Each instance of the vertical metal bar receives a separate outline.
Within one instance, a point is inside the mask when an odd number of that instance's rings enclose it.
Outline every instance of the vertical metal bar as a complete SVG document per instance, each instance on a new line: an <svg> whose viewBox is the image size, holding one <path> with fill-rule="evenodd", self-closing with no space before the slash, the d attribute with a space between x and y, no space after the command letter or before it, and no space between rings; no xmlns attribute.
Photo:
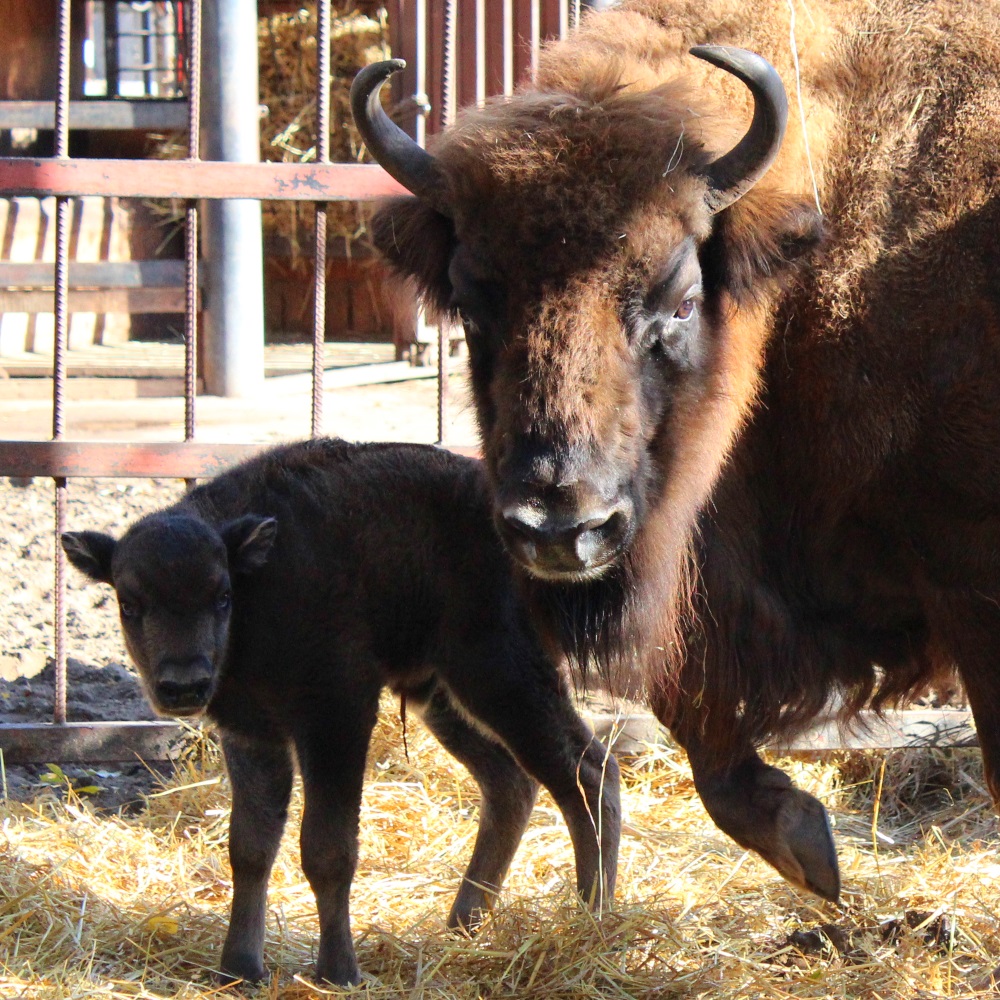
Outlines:
<svg viewBox="0 0 1000 1000"><path fill-rule="evenodd" d="M415 109L414 138L421 147L426 143L428 128L428 115L432 112L427 91L428 82L427 49L428 17L427 0L417 0L413 5L415 42L414 49L414 80L415 92L413 97ZM418 308L416 320L416 349L421 359L435 329L427 323L424 309Z"/></svg>
<svg viewBox="0 0 1000 1000"><path fill-rule="evenodd" d="M153 47L154 43L152 35L154 28L152 6L141 13L142 34L141 43L143 55L142 63L143 89L143 95L149 97L154 96L153 89L153 78L155 60Z"/></svg>
<svg viewBox="0 0 1000 1000"><path fill-rule="evenodd" d="M454 116L456 83L455 77L456 55L457 0L444 0L444 24L442 86L440 117L440 128L444 129L450 124ZM437 424L437 444L442 445L446 444L450 390L448 365L450 349L450 337L448 324L440 319L438 323Z"/></svg>
<svg viewBox="0 0 1000 1000"><path fill-rule="evenodd" d="M106 95L109 99L119 96L120 86L120 70L118 26L118 0L108 0L104 6L105 56Z"/></svg>
<svg viewBox="0 0 1000 1000"><path fill-rule="evenodd" d="M530 0L530 76L533 82L537 74L539 54L542 34L541 23L541 13L540 0Z"/></svg>
<svg viewBox="0 0 1000 1000"><path fill-rule="evenodd" d="M429 110L429 103L427 91L427 19L426 0L416 0L415 8L416 20L415 32L416 38L415 50L416 92L414 99L416 108L415 131L415 139L420 146L425 145L427 129L426 117Z"/></svg>
<svg viewBox="0 0 1000 1000"><path fill-rule="evenodd" d="M513 0L503 0L503 95L512 95L514 87L514 51L515 43L513 21Z"/></svg>
<svg viewBox="0 0 1000 1000"><path fill-rule="evenodd" d="M53 416L52 439L62 438L65 428L63 405L68 327L68 259L72 203L65 196L56 199L56 255L54 279L54 311ZM54 629L55 683L53 719L56 724L66 723L66 659L65 558L60 539L65 528L67 499L67 479L57 477L54 482L55 493L54 586ZM71 54L71 0L59 0L58 49L58 83L54 109L55 127L55 156L64 160L69 154L70 62Z"/></svg>
<svg viewBox="0 0 1000 1000"><path fill-rule="evenodd" d="M198 236L199 220L197 202L192 200L186 203L185 220L185 441L193 440L195 433L195 412L197 364L198 304ZM202 0L189 0L190 17L188 40L188 158L193 161L200 159L200 127L202 40ZM195 481L189 480L187 485L191 487Z"/></svg>
<svg viewBox="0 0 1000 1000"><path fill-rule="evenodd" d="M206 201L200 209L201 262L204 290L201 318L201 360L205 391L217 395L243 398L258 396L264 387L264 288L261 202L255 199L236 198ZM208 55L202 68L202 152L205 159L234 162L260 162L258 67L257 4L246 0L203 0L203 49Z"/></svg>
<svg viewBox="0 0 1000 1000"><path fill-rule="evenodd" d="M487 56L486 33L486 19L485 0L476 0L476 34L475 38L476 50L476 104L481 105L486 101Z"/></svg>
<svg viewBox="0 0 1000 1000"><path fill-rule="evenodd" d="M580 18L580 0L570 0L569 25L569 30L574 30L578 27Z"/></svg>
<svg viewBox="0 0 1000 1000"><path fill-rule="evenodd" d="M327 273L327 227L328 203L317 203L315 211L315 253L312 388L311 423L311 437L318 437L322 431L323 378L325 346ZM318 163L329 163L330 153L331 48L331 15L330 0L320 0L317 10L318 17L317 34L317 127L316 146Z"/></svg>

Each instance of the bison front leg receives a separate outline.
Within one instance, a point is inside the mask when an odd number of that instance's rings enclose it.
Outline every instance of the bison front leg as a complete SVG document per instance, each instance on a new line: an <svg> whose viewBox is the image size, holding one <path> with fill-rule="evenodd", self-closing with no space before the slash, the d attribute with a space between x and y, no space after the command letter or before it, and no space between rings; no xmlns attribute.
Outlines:
<svg viewBox="0 0 1000 1000"><path fill-rule="evenodd" d="M718 827L740 845L757 853L787 880L830 901L839 900L840 878L835 846L826 809L816 798L794 787L789 777L779 769L765 764L752 749L735 765L721 767L693 740L686 747L697 792L709 814Z"/></svg>
<svg viewBox="0 0 1000 1000"><path fill-rule="evenodd" d="M263 963L267 884L283 831L293 779L293 765L289 747L284 742L265 742L223 733L222 744L232 789L229 850L233 876L233 898L230 922L222 954L221 973L225 980L236 978L254 981L264 978L266 973Z"/></svg>
<svg viewBox="0 0 1000 1000"><path fill-rule="evenodd" d="M446 749L469 770L479 786L482 796L479 827L471 859L448 918L448 927L473 933L479 928L486 913L491 910L530 817L539 785L524 772L506 749L470 724L456 711L445 691L436 687L429 699L420 705L412 695L424 722Z"/></svg>

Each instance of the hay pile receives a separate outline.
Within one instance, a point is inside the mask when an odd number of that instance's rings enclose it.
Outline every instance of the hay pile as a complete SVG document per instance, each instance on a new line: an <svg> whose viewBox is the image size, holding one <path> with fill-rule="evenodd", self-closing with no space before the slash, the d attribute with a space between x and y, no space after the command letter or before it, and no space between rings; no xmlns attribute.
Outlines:
<svg viewBox="0 0 1000 1000"><path fill-rule="evenodd" d="M785 762L797 783L823 798L836 816L846 892L843 910L805 898L715 830L697 801L686 765L674 750L652 751L625 770L625 817L617 905L600 923L579 908L572 891L572 859L564 824L544 793L517 857L497 913L474 942L448 934L443 923L475 833L476 797L473 783L416 724L409 725L407 761L394 708L387 701L373 743L361 830L361 855L351 909L362 969L371 978L360 991L373 998L406 997L630 998L953 997L973 995L968 984L1000 957L1000 872L995 849L995 826L976 751L914 751ZM0 997L206 998L220 995L211 976L221 947L231 887L226 851L227 791L217 752L205 739L194 746L178 776L135 817L96 817L81 799L58 800L48 791L30 805L0 804L4 834L0 870ZM285 1000L341 994L309 983L316 933L315 906L298 864L296 839L302 800L298 797L271 884L266 961L275 972L270 984L240 990L246 996Z"/></svg>
<svg viewBox="0 0 1000 1000"><path fill-rule="evenodd" d="M258 24L260 96L269 113L261 122L261 155L264 160L284 162L309 162L316 159L317 16L315 2L305 4L298 12L260 17ZM358 12L352 0L334 0L331 30L331 98L330 157L333 162L359 162L362 158L362 143L351 116L349 102L350 84L360 68L390 56L384 9L377 20ZM264 229L269 251L286 256L299 268L313 252L315 210L311 204L269 202L263 205ZM369 206L355 203L334 203L329 208L328 229L331 239L341 239L349 252L353 243L364 235Z"/></svg>

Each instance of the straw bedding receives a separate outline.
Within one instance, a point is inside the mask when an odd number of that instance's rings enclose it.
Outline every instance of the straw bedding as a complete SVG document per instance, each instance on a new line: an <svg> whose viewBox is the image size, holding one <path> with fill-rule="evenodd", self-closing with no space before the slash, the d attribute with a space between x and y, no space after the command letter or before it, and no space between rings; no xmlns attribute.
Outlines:
<svg viewBox="0 0 1000 1000"><path fill-rule="evenodd" d="M370 997L719 997L971 997L971 984L1000 957L1000 871L995 852L995 826L976 751L912 751L784 762L799 785L820 796L835 814L846 888L843 909L816 902L787 887L771 870L716 832L696 799L684 758L673 750L654 750L626 766L619 896L613 911L598 921L579 907L572 891L572 857L564 824L544 793L517 857L497 912L476 941L448 934L443 921L474 836L477 798L474 783L414 722L408 725L406 757L397 710L387 698L372 745L351 914ZM208 737L194 739L175 777L136 816L97 815L84 797L46 792L30 803L1 803L0 997L204 998L218 995L211 973L222 945L231 886L226 850L228 795L218 753ZM298 796L271 883L266 956L273 980L237 993L285 1000L341 993L311 984L309 976L317 932L314 904L298 864L296 841L301 800Z"/></svg>

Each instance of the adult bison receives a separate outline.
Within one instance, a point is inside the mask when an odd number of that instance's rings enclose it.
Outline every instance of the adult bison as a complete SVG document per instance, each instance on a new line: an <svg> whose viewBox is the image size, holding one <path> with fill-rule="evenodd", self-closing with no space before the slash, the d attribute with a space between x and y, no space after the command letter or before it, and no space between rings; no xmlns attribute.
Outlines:
<svg viewBox="0 0 1000 1000"><path fill-rule="evenodd" d="M655 710L689 752L697 788L717 825L799 884L834 899L840 888L832 841L822 806L760 760L754 747L807 721L836 696L849 712L903 698L944 662L957 663L978 722L990 789L1000 795L1000 730L993 715L1000 687L1000 395L1000 3L917 0L799 4L796 31L786 0L628 0L543 52L534 85L462 115L427 154L415 146L382 113L376 95L393 62L368 68L355 86L355 112L373 155L417 197L390 202L375 219L375 242L432 306L465 322L473 388L499 531L517 561L548 640L585 660L642 664ZM785 143L786 101L780 77L793 84L794 106ZM753 101L753 120L733 132L727 122Z"/></svg>

